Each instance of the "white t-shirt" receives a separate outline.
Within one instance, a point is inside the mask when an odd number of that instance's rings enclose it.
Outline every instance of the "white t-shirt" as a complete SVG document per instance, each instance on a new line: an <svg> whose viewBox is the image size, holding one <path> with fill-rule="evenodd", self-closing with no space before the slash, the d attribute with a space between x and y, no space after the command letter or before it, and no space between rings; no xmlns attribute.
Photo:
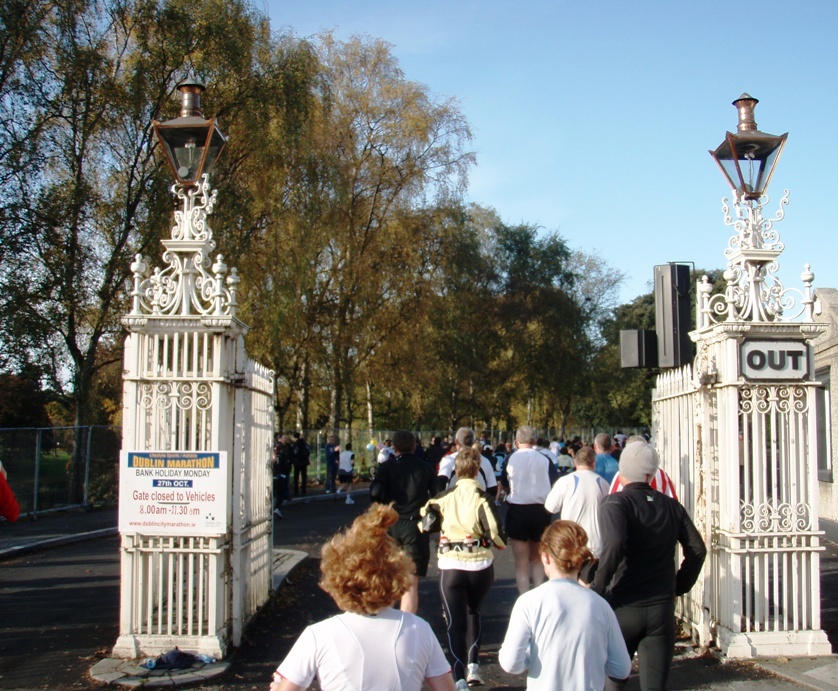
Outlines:
<svg viewBox="0 0 838 691"><path fill-rule="evenodd" d="M559 461L557 454L552 451L552 450L548 448L538 447L534 447L543 454L550 458L554 465L554 466L558 467Z"/></svg>
<svg viewBox="0 0 838 691"><path fill-rule="evenodd" d="M386 446L382 448L377 457L377 463L381 464L389 460L395 453L391 447Z"/></svg>
<svg viewBox="0 0 838 691"><path fill-rule="evenodd" d="M519 596L513 608L504 641L498 655L499 664L507 673L518 674L527 671L527 689L551 691L558 689L604 689L606 674L618 679L627 678L631 671L631 662L616 616L608 603L594 592L569 579L553 579Z"/></svg>
<svg viewBox="0 0 838 691"><path fill-rule="evenodd" d="M429 624L418 616L388 607L373 616L345 613L308 626L302 633L277 671L281 676L302 687L309 688L317 675L322 691L421 691L425 678L436 677L450 672L450 666Z"/></svg>
<svg viewBox="0 0 838 691"><path fill-rule="evenodd" d="M518 450L509 456L506 465L506 472L510 489L507 499L508 503L525 505L530 504L543 504L552 486L550 475L550 469L552 462L544 453L534 448L527 448Z"/></svg>
<svg viewBox="0 0 838 691"><path fill-rule="evenodd" d="M480 473L478 472L476 479L484 491L497 487L497 480L493 466L490 460L481 455ZM448 489L456 485L457 479L455 471L456 451L443 457L440 462L438 471L438 475L449 478Z"/></svg>
<svg viewBox="0 0 838 691"><path fill-rule="evenodd" d="M560 515L561 519L574 521L584 528L588 536L588 545L595 556L599 556L601 545L599 525L599 501L609 493L609 484L592 470L578 469L573 473L559 478L550 491L545 502L545 507L549 512Z"/></svg>
<svg viewBox="0 0 838 691"><path fill-rule="evenodd" d="M353 472L354 460L354 453L350 450L345 450L340 453L339 460L339 471L349 472Z"/></svg>

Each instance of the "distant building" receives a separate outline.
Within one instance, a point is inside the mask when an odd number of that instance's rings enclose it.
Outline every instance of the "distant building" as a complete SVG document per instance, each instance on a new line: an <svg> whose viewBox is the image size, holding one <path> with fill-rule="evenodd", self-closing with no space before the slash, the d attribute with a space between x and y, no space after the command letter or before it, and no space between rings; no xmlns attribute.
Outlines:
<svg viewBox="0 0 838 691"><path fill-rule="evenodd" d="M822 312L815 317L816 321L828 323L829 329L815 341L815 378L825 386L818 395L817 427L818 435L818 475L820 526L830 540L838 542L838 489L833 462L834 450L838 448L838 290L831 288L818 288L815 296L820 301Z"/></svg>

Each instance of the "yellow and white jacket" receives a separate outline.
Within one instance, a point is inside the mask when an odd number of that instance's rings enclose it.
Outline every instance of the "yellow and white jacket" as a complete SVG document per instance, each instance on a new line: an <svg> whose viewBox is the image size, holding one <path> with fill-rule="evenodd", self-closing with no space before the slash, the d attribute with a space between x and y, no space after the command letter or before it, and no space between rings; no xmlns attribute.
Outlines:
<svg viewBox="0 0 838 691"><path fill-rule="evenodd" d="M506 542L495 503L485 492L475 478L460 478L455 486L435 496L420 509L420 515L424 516L430 506L435 506L443 517L438 549L439 569L481 570L491 565L493 558L491 546L505 547Z"/></svg>

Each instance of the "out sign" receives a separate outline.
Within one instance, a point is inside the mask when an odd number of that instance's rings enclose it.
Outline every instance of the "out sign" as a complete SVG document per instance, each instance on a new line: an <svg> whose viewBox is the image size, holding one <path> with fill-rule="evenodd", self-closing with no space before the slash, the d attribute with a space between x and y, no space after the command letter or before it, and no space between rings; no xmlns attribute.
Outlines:
<svg viewBox="0 0 838 691"><path fill-rule="evenodd" d="M807 345L798 341L747 341L741 344L740 355L740 371L747 380L801 380L808 379L809 350Z"/></svg>

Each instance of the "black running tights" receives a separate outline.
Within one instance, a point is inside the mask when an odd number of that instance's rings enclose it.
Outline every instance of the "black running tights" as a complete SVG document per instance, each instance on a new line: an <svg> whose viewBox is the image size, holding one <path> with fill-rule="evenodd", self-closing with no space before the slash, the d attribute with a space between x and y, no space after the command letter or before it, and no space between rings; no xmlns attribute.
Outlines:
<svg viewBox="0 0 838 691"><path fill-rule="evenodd" d="M447 628L448 645L453 662L452 669L455 680L466 678L466 664L478 662L478 658L481 630L480 605L492 585L494 577L493 565L479 571L468 571L456 569L441 569L439 579L440 594Z"/></svg>

